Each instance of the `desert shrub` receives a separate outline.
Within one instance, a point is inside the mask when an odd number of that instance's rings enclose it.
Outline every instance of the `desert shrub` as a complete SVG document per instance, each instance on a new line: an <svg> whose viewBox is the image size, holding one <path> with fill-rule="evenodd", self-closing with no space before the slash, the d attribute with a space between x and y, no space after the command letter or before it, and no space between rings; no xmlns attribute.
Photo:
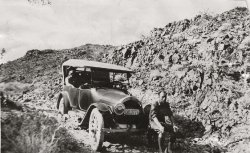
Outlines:
<svg viewBox="0 0 250 153"><path fill-rule="evenodd" d="M17 82L9 82L7 83L0 83L0 91L2 91L9 95L13 95L25 93L29 91L30 90L31 90L30 84L28 84Z"/></svg>
<svg viewBox="0 0 250 153"><path fill-rule="evenodd" d="M16 109L22 111L22 106L18 103L16 103L8 99L7 95L4 94L4 92L0 91L0 97L1 109L7 109L5 108L10 109Z"/></svg>
<svg viewBox="0 0 250 153"><path fill-rule="evenodd" d="M55 118L50 117L37 113L29 113L25 114L20 112L8 113L8 117L1 120L1 124L2 128L1 133L2 137L1 146L2 146L1 150L2 152L23 153L39 153L70 152L74 152L80 149L77 143L70 135L64 127L61 127Z"/></svg>

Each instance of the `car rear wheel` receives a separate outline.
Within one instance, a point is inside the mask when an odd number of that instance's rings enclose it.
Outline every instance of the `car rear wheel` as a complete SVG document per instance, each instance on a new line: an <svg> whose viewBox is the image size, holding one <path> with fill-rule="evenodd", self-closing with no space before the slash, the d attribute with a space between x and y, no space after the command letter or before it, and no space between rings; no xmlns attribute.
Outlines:
<svg viewBox="0 0 250 153"><path fill-rule="evenodd" d="M60 112L63 116L63 114L67 114L68 112L68 107L66 107L66 102L65 104L64 98L61 98L59 105L58 112L59 110L59 114Z"/></svg>
<svg viewBox="0 0 250 153"><path fill-rule="evenodd" d="M104 127L104 122L102 114L101 114L97 108L94 108L91 113L89 120L89 137L91 144L91 146L92 150L97 151L99 151L102 147L102 146L104 139L104 131L102 130Z"/></svg>

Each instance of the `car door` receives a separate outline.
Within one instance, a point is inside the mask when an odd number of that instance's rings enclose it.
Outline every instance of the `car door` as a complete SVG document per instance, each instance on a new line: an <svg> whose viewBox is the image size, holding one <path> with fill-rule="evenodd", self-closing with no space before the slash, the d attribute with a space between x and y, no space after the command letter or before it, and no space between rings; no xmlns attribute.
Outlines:
<svg viewBox="0 0 250 153"><path fill-rule="evenodd" d="M79 92L77 88L70 86L64 86L64 92L65 90L68 94L68 97L70 102L70 106L74 108L77 108L78 99L79 95Z"/></svg>
<svg viewBox="0 0 250 153"><path fill-rule="evenodd" d="M91 89L79 89L79 100L78 98L79 108L82 110L87 110L89 106L93 103L93 99L91 93Z"/></svg>

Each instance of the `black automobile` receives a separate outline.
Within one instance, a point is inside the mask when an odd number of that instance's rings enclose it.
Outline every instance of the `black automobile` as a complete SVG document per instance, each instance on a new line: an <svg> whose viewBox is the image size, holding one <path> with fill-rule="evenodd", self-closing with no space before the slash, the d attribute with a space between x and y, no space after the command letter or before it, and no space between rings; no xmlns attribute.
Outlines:
<svg viewBox="0 0 250 153"><path fill-rule="evenodd" d="M77 109L86 112L82 119L80 126L89 131L89 135L91 142L91 148L94 150L100 150L103 142L105 133L122 132L144 132L147 126L145 121L146 119L143 111L141 102L127 91L129 84L129 79L133 71L124 67L112 64L90 61L75 59L71 59L63 63L62 67L63 79L63 91L59 94L57 102L57 108L62 114L67 114L69 110ZM71 83L67 82L71 79ZM70 79L68 75L70 72Z"/></svg>

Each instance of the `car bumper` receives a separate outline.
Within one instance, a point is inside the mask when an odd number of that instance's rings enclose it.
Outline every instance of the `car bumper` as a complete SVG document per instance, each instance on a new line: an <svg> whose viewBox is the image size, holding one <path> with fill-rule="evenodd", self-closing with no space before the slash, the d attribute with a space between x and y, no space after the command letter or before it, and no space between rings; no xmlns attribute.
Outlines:
<svg viewBox="0 0 250 153"><path fill-rule="evenodd" d="M144 132L147 130L145 129L138 129L137 130L136 125L128 125L124 124L120 124L115 128L103 128L103 131L107 133L121 133L126 132L137 133Z"/></svg>

